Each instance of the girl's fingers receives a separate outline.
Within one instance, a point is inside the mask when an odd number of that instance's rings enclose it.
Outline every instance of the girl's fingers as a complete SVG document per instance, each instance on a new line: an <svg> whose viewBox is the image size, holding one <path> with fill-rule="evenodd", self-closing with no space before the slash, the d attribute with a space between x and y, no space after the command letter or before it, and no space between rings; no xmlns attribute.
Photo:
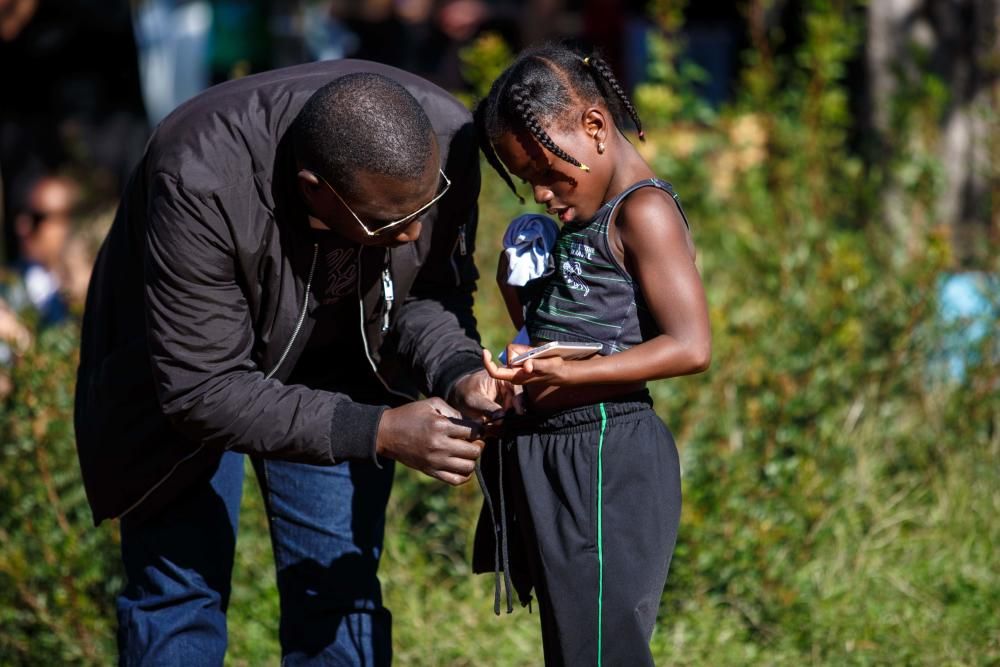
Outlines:
<svg viewBox="0 0 1000 667"><path fill-rule="evenodd" d="M491 352L487 349L482 349L483 363L484 367L490 376L496 379L502 379L496 374L500 369L493 361Z"/></svg>
<svg viewBox="0 0 1000 667"><path fill-rule="evenodd" d="M533 348L529 345L514 343L509 343L506 347L506 357L508 361L528 351Z"/></svg>
<svg viewBox="0 0 1000 667"><path fill-rule="evenodd" d="M494 379L506 381L510 381L517 375L517 370L504 367L499 367L494 363L490 352L484 349L484 366L488 374Z"/></svg>
<svg viewBox="0 0 1000 667"><path fill-rule="evenodd" d="M516 383L523 382L524 378L519 369L512 369L493 366L486 371L495 379Z"/></svg>

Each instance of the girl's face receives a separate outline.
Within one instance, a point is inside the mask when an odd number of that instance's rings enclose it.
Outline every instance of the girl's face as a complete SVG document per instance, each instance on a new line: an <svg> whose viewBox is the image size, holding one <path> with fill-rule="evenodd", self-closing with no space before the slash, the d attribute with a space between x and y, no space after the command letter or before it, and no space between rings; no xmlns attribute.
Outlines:
<svg viewBox="0 0 1000 667"><path fill-rule="evenodd" d="M545 206L548 213L557 216L561 223L591 219L605 201L610 177L608 153L599 154L597 150L598 138L592 135L584 123L576 128L568 130L551 126L544 128L555 144L568 154L589 167L589 173L559 158L546 149L526 130L517 130L503 134L494 144L496 153L513 177L518 178L530 185L536 202Z"/></svg>

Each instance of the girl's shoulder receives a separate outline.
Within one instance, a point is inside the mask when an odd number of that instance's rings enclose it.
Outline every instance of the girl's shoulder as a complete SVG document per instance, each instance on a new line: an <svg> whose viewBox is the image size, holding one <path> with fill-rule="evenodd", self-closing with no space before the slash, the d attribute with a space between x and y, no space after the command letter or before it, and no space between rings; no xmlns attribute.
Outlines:
<svg viewBox="0 0 1000 667"><path fill-rule="evenodd" d="M615 221L617 226L623 230L639 226L643 228L658 228L678 230L686 230L688 223L677 195L670 184L663 181L650 181L649 186L634 189L619 203Z"/></svg>

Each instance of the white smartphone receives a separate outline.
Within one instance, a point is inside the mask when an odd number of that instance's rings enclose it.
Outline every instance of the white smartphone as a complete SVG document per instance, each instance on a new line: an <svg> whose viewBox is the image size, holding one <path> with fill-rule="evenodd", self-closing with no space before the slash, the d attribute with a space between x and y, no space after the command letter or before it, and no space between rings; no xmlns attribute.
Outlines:
<svg viewBox="0 0 1000 667"><path fill-rule="evenodd" d="M530 359L552 357L561 357L567 359L581 359L589 357L602 350L602 344L594 342L564 342L554 341L531 349L513 358L509 366L518 366Z"/></svg>

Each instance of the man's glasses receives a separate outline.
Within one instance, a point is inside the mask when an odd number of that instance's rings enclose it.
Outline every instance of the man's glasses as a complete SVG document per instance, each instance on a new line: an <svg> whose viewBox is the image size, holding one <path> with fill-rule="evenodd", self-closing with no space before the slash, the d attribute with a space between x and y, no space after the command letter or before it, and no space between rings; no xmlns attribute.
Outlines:
<svg viewBox="0 0 1000 667"><path fill-rule="evenodd" d="M438 170L445 184L437 195L427 203L412 213L400 219L383 223L374 229L370 229L350 207L325 178L316 172L313 172L331 191L351 214L365 232L368 237L377 237L411 223L425 213L446 194L452 183L442 169Z"/></svg>

